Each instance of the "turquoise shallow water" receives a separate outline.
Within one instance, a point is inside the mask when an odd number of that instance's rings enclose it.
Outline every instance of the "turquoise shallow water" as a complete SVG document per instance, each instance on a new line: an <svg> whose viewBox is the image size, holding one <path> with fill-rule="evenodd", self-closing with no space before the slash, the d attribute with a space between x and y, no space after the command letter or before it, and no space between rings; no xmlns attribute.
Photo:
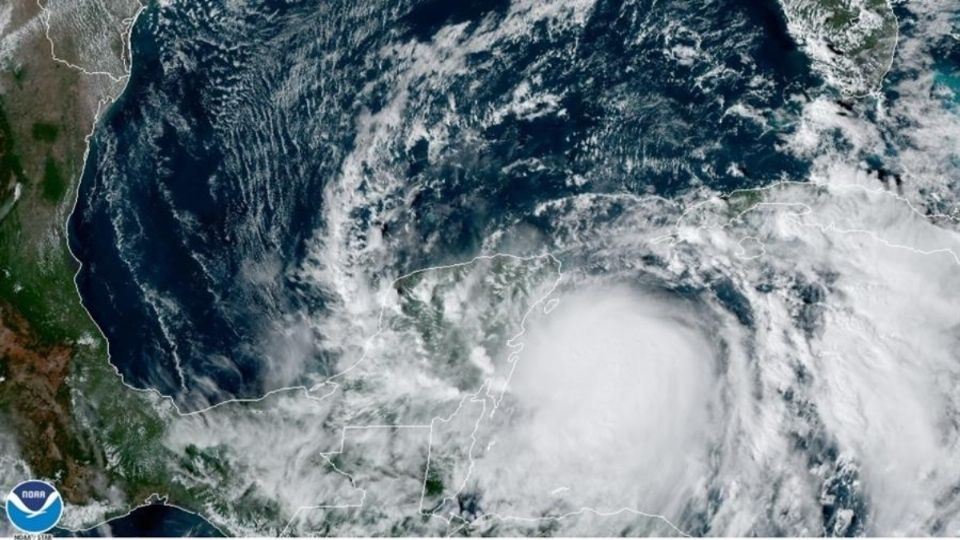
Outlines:
<svg viewBox="0 0 960 540"><path fill-rule="evenodd" d="M250 0L224 6L207 0L150 5L133 32L133 70L127 90L97 127L70 229L72 246L83 265L78 281L84 302L109 339L112 359L128 383L174 396L186 410L235 397L257 396L279 384L297 384L303 376L326 372L338 353L315 346L324 338L300 323L327 316L339 301L326 285L304 277L310 249L341 202L325 200L366 138L377 137L382 149L362 159L358 169L365 178L354 192L370 198L368 206L349 209L349 251L381 243L387 263L370 271L395 272L472 257L506 223L524 222L535 234L550 234L551 224L531 214L541 202L581 193L658 193L670 198L701 186L725 190L804 176L807 164L784 151L778 142L796 126L791 96L820 84L787 32L777 3L718 0L699 2L601 1L582 18L569 9L539 22L536 11L512 11L511 2L287 2ZM368 123L368 119L396 109L393 124Z"/></svg>
<svg viewBox="0 0 960 540"><path fill-rule="evenodd" d="M946 102L950 105L953 110L957 110L960 105L960 71L955 71L951 70L950 66L941 66L936 71L934 77L935 85L948 91L944 93Z"/></svg>

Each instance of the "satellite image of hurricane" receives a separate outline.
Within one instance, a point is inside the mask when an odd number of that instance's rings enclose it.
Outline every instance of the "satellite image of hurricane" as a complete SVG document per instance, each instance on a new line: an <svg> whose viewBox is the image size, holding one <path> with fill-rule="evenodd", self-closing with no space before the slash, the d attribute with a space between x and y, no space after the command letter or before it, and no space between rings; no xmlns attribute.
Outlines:
<svg viewBox="0 0 960 540"><path fill-rule="evenodd" d="M26 481L46 483L64 504L56 536L413 536L600 537L623 536L960 536L960 1L934 0L0 0L0 497ZM30 530L4 512L0 537Z"/></svg>

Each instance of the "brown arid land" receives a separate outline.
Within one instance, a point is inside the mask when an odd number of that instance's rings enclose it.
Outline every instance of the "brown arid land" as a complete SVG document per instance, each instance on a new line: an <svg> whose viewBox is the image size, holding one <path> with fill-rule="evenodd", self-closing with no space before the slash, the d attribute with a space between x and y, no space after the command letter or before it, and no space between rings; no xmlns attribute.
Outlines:
<svg viewBox="0 0 960 540"><path fill-rule="evenodd" d="M87 139L100 112L123 90L129 65L128 34L141 5L133 0L41 0L15 0L0 6L0 265L0 424L11 426L16 438L16 451L35 476L57 479L64 497L71 502L84 502L106 487L102 451L77 420L71 378L90 376L77 367L81 361L97 362L107 371L100 335L80 305L73 282L76 265L67 248L64 223L71 210L86 151Z"/></svg>

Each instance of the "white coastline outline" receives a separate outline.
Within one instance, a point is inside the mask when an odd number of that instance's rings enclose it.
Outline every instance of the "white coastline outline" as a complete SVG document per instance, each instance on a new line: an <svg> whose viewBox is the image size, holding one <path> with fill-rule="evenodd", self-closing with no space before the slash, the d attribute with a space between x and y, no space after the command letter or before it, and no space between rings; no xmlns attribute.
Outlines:
<svg viewBox="0 0 960 540"><path fill-rule="evenodd" d="M206 408L184 413L178 407L175 399L162 393L155 389L134 387L126 382L116 366L110 361L109 342L98 323L92 317L83 302L76 281L82 264L72 251L69 242L65 240L67 250L79 266L77 273L73 278L78 300L90 320L100 333L103 340L107 345L107 361L119 378L122 384L136 392L153 394L161 399L166 398L172 403L174 409L179 416L188 416L209 411L217 407L231 403L254 403L262 401L274 394L282 392L300 390L304 391L308 398L321 401L330 396L333 392L328 393L318 398L310 394L313 390L322 386L332 379L344 374L357 366L364 359L366 352L366 344L364 354L360 360L345 370L310 388L302 385L282 388L272 390L257 398L238 398L216 403ZM38 0L37 4L41 11L41 19L44 23L45 29L45 36L51 46L51 56L52 60L77 70L85 75L94 76L105 76L115 83L124 82L123 86L114 97L100 98L90 131L84 138L86 145L83 157L80 176L77 180L74 202L64 225L65 233L68 224L76 210L79 197L79 187L82 177L82 171L86 169L91 140L105 106L109 106L124 93L130 77L129 73L118 77L109 72L89 71L56 56L54 40L50 37L49 10ZM650 514L627 508L609 512L601 512L591 508L581 508L583 509L556 517L536 518L527 518L494 514L485 514L477 518L478 520L488 516L493 519L523 521L557 520L576 515L581 515L585 513L592 513L599 516L612 516L627 512L648 517L663 519L678 532L683 535L688 536L662 516ZM820 227L823 232L831 230L841 233L858 234L867 234L873 239L890 247L909 250L921 255L930 255L949 252L957 263L960 264L960 258L952 249L946 248L934 250L920 250L907 246L892 244L877 236L875 231L852 229L838 229L832 224L825 226L821 224L799 224L805 226ZM136 23L146 6L138 0L140 7L134 16L128 19L124 19L124 23L129 22L124 50L121 54L121 60L128 68L132 70L133 59L132 48L130 44L130 37ZM906 198L881 189L871 190L862 186L853 185L849 186L824 184L832 189L839 187L853 187L860 188L873 192L881 192L887 195L892 196L907 204L911 210L927 220L936 217L942 217L957 222L957 217L945 215L925 215L919 212ZM428 425L382 425L356 426L344 425L341 431L341 451L342 451L347 429L426 429ZM899 43L899 21L894 14L897 32L887 68L878 80L877 88L866 94L852 97L860 98L876 94L880 89L886 76L892 68ZM676 225L675 233L652 239L651 242L667 241L674 245L680 241L676 234L684 217L702 205L710 203L709 199L694 204L686 208L678 219ZM730 195L743 191L754 191L778 188L785 184L796 184L808 187L813 187L822 185L809 182L785 181L755 188L733 190L725 195ZM156 499L167 505L197 516L222 533L224 532L214 523L199 513L165 502L169 498L154 492L147 500ZM508 256L519 257L514 255L497 253L499 254L481 256L472 260L453 265L427 268L416 270L396 280L402 279L417 273L471 264L479 258L487 257ZM111 517L89 528L71 529L65 529L75 532L89 530L108 524L112 520L127 516L138 509L157 502L146 502L130 509L124 514ZM801 203L761 203L752 205L732 219L737 219L743 215L761 205L798 205L806 207L807 211L811 210L809 206ZM437 417L429 424L431 440L435 421L449 421L460 409L459 405L457 410L445 420ZM629 194L594 194L615 197L622 196L640 200L645 198ZM482 392L485 385L481 385L480 389L473 395L467 395L462 399L475 398ZM290 519L282 534L286 532L300 510L299 508ZM130 55L129 62L123 57L124 51L128 51ZM351 476L337 469L342 474L353 480ZM425 481L429 466L429 460L425 471ZM379 335L379 330L367 343ZM682 206L683 202L669 201ZM696 229L709 228L709 226L701 226ZM752 237L744 237L741 242L749 238L756 240ZM383 314L383 308L381 307L381 322ZM421 499L421 511L422 509L423 493ZM892 12L892 6L886 1ZM723 195L726 193L718 193L713 195ZM551 258L555 255L547 253ZM497 400L495 406L500 406ZM499 399L503 397L502 391ZM359 506L363 504L362 498ZM513 363L515 368L516 358ZM300 507L303 509L312 507ZM485 397L482 401L486 403Z"/></svg>
<svg viewBox="0 0 960 540"><path fill-rule="evenodd" d="M50 18L52 14L49 8L44 5L41 0L36 0L36 4L40 10L40 19L44 27L44 36L49 43L51 52L51 59L72 69L80 71L83 75L92 76L104 76L110 79L111 82L118 83L123 82L129 78L129 73L125 74L119 76L107 71L91 71L57 56L54 42L50 35ZM130 33L140 13L146 7L140 0L134 0L140 6L134 16L120 20L123 24L129 24L129 28L128 33L123 42L120 60L124 66L130 68L126 60L125 53L130 47ZM123 93L123 87L118 95ZM94 123L96 125L97 117L95 117Z"/></svg>
<svg viewBox="0 0 960 540"><path fill-rule="evenodd" d="M880 94L884 83L893 66L899 45L900 37L900 22L894 10L893 4L891 0L885 0L886 5L894 22L894 38L887 63L885 68L874 83L866 88L863 93L847 93L844 88L835 88L839 91L841 98L858 99L869 97L881 98ZM788 34L789 28L790 15L787 9L783 6L784 0L778 0L788 24ZM807 57L813 59L813 56L804 52Z"/></svg>

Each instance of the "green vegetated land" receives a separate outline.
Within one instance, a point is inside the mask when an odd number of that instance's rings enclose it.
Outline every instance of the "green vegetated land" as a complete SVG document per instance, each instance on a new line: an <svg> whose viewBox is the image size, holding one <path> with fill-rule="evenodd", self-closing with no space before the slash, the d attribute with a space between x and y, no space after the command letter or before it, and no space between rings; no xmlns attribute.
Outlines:
<svg viewBox="0 0 960 540"><path fill-rule="evenodd" d="M0 422L15 435L20 453L35 475L56 480L66 500L72 504L111 500L121 514L153 493L168 495L177 502L188 503L192 496L172 482L169 466L175 459L160 443L170 417L169 407L152 395L125 387L108 361L106 343L82 306L73 280L78 266L68 251L65 225L82 167L86 135L93 119L85 111L85 92L97 92L83 82L78 71L51 61L45 36L38 30L25 36L17 55L18 68L0 73L0 373L9 384L0 385ZM125 495L126 503L116 500L117 488Z"/></svg>
<svg viewBox="0 0 960 540"><path fill-rule="evenodd" d="M161 443L170 422L177 418L171 404L152 395L125 387L108 361L105 341L81 305L73 280L78 265L68 252L65 225L80 174L90 119L75 111L82 109L83 89L76 71L51 61L45 39L39 34L21 44L22 64L0 76L0 228L0 355L0 376L18 383L0 385L0 415L9 420L26 461L37 474L63 480L65 499L78 505L95 500L112 500L119 507L138 503L154 493L169 496L171 501L197 510L208 506L227 514L245 505L217 500L214 480L237 482L237 476L222 453L190 446L184 455L175 455ZM821 8L830 10L829 24L835 31L854 23L856 16L844 0L818 0ZM282 510L250 491L248 505L252 522L275 518ZM730 197L731 208L744 209L762 199L758 191L744 191ZM443 477L432 469L425 486L427 496L439 496L444 491ZM114 488L122 489L124 501L107 494ZM886 6L885 0L867 0L870 5ZM18 184L21 196L13 201ZM37 110L49 115L39 119Z"/></svg>
<svg viewBox="0 0 960 540"><path fill-rule="evenodd" d="M82 170L86 141L93 118L81 114L84 88L76 71L55 63L43 53L46 41L38 38L23 64L14 72L0 73L0 376L14 384L0 384L0 420L16 437L20 453L36 476L55 479L67 503L79 505L103 501L113 508L105 517L122 514L156 494L175 504L198 510L208 508L243 520L242 512L250 522L269 523L281 520L282 510L253 491L239 501L223 501L216 488L220 482L244 483L247 476L232 470L224 455L207 448L179 455L164 446L163 439L169 427L178 417L172 403L152 393L134 390L124 385L108 360L106 343L81 303L74 281L78 265L67 248L66 225ZM36 89L39 85L58 97L52 102ZM20 196L14 199L18 184Z"/></svg>
<svg viewBox="0 0 960 540"><path fill-rule="evenodd" d="M825 44L840 60L830 68L835 76L842 82L842 89L846 94L862 95L876 88L882 81L891 60L896 45L897 19L888 0L780 0L788 16L802 32L799 39L818 41Z"/></svg>

